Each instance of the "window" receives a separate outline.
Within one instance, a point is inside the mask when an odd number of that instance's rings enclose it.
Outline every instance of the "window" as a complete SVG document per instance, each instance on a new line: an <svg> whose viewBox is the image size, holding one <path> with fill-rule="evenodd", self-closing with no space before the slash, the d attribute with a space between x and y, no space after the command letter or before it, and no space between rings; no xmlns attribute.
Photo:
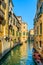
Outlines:
<svg viewBox="0 0 43 65"><path fill-rule="evenodd" d="M42 34L42 22L40 25L40 34Z"/></svg>
<svg viewBox="0 0 43 65"><path fill-rule="evenodd" d="M12 30L12 35L14 35L14 30Z"/></svg>
<svg viewBox="0 0 43 65"><path fill-rule="evenodd" d="M36 42L36 46L38 49L38 42Z"/></svg>
<svg viewBox="0 0 43 65"><path fill-rule="evenodd" d="M0 4L1 6L1 2L0 0Z"/></svg>
<svg viewBox="0 0 43 65"><path fill-rule="evenodd" d="M24 28L25 30L25 25Z"/></svg>
<svg viewBox="0 0 43 65"><path fill-rule="evenodd" d="M40 42L40 48L41 46L41 40Z"/></svg>
<svg viewBox="0 0 43 65"><path fill-rule="evenodd" d="M43 1L42 4L40 8L40 12L43 13Z"/></svg>
<svg viewBox="0 0 43 65"><path fill-rule="evenodd" d="M18 36L18 31L16 31L16 36Z"/></svg>
<svg viewBox="0 0 43 65"><path fill-rule="evenodd" d="M37 27L37 36L39 33L39 27Z"/></svg>
<svg viewBox="0 0 43 65"><path fill-rule="evenodd" d="M15 25L15 18L13 24Z"/></svg>
<svg viewBox="0 0 43 65"><path fill-rule="evenodd" d="M21 36L21 33L19 33L19 36Z"/></svg>
<svg viewBox="0 0 43 65"><path fill-rule="evenodd" d="M2 0L2 5L4 8L5 9L6 8L6 4L4 0Z"/></svg>
<svg viewBox="0 0 43 65"><path fill-rule="evenodd" d="M0 32L2 32L2 25L0 23Z"/></svg>
<svg viewBox="0 0 43 65"><path fill-rule="evenodd" d="M26 35L28 35L28 32L26 32Z"/></svg>
<svg viewBox="0 0 43 65"><path fill-rule="evenodd" d="M23 32L23 35L25 35L25 32Z"/></svg>
<svg viewBox="0 0 43 65"><path fill-rule="evenodd" d="M42 5L40 8L40 13L42 13Z"/></svg>

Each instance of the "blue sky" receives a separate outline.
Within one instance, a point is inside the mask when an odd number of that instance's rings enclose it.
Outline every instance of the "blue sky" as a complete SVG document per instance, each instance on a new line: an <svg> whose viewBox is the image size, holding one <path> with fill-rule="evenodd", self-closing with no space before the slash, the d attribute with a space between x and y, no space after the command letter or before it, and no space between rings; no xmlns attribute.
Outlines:
<svg viewBox="0 0 43 65"><path fill-rule="evenodd" d="M18 16L22 16L23 21L24 21L28 24L28 28L29 30L33 28L34 27L33 24L34 21L33 20L36 12L36 8L37 0L13 0L14 8L13 7L14 13Z"/></svg>

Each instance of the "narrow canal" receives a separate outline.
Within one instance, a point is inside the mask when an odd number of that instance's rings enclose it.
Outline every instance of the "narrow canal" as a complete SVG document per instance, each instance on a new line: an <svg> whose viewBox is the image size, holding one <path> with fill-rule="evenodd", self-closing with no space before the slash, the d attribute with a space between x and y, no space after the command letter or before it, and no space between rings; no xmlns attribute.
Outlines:
<svg viewBox="0 0 43 65"><path fill-rule="evenodd" d="M19 46L18 46L13 49L0 61L0 65L36 65L36 64L33 59L32 57L32 53L33 43L32 42L30 43L23 43L23 45Z"/></svg>

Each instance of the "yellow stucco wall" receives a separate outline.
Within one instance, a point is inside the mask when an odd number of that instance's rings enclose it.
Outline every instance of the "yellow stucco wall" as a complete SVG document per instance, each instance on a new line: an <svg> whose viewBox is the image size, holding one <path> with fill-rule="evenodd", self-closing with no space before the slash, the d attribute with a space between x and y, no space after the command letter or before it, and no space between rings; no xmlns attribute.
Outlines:
<svg viewBox="0 0 43 65"><path fill-rule="evenodd" d="M40 15L42 16L38 19L38 23L37 21L34 27L34 32L37 33L36 30L37 32L37 27L39 27L38 30L38 34L35 34L34 39L35 43L34 41L35 47L35 49L39 52L42 57L43 57L42 53L43 51L42 52L43 48L43 14ZM42 23L42 34L40 34L40 23ZM41 48L40 45L40 40L41 42Z"/></svg>

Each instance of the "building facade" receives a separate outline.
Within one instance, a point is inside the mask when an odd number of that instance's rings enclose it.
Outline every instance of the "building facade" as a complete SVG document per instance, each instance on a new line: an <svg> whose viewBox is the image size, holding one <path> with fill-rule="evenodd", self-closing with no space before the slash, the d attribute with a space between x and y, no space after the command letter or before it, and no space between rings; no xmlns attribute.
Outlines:
<svg viewBox="0 0 43 65"><path fill-rule="evenodd" d="M13 49L14 43L15 43L19 41L18 39L19 35L18 37L19 28L19 24L20 25L19 21L16 16L13 12L13 5L12 0L6 0L8 1L4 0L1 0L0 3L0 57L5 55L12 47Z"/></svg>
<svg viewBox="0 0 43 65"><path fill-rule="evenodd" d="M34 20L34 34L35 32L34 39L34 47L38 52L41 56L43 59L43 0L38 0L37 3L37 7L36 14Z"/></svg>
<svg viewBox="0 0 43 65"><path fill-rule="evenodd" d="M28 34L27 25L25 22L22 22L21 25L21 41L22 43L27 42L28 38Z"/></svg>
<svg viewBox="0 0 43 65"><path fill-rule="evenodd" d="M19 44L25 41L27 41L28 36L27 33L28 32L27 28L27 24L23 22L22 21L22 17L20 16L16 16L14 12L13 13L13 8L14 6L12 0L0 0L0 58L4 56L9 50L12 50L10 49L14 47L14 46Z"/></svg>
<svg viewBox="0 0 43 65"><path fill-rule="evenodd" d="M4 53L8 48L9 50L10 45L8 41L8 5L9 7L8 2L10 1L6 0L8 1L4 0L0 0L0 55L2 55L3 57ZM3 53L3 54L2 54L2 53Z"/></svg>
<svg viewBox="0 0 43 65"><path fill-rule="evenodd" d="M23 20L22 22L22 17L21 16L17 16L18 19L20 23L20 27L19 34L19 38L21 43L27 42L28 38L28 31L27 26L28 26Z"/></svg>
<svg viewBox="0 0 43 65"><path fill-rule="evenodd" d="M34 29L31 29L29 32L28 37L29 41L34 41Z"/></svg>

